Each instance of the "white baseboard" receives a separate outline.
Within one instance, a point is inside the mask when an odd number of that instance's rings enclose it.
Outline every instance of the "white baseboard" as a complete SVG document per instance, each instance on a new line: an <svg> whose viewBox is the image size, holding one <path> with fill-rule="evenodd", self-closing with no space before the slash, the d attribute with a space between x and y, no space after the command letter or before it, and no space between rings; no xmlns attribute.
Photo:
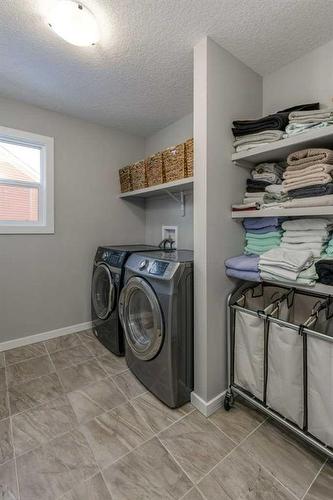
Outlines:
<svg viewBox="0 0 333 500"><path fill-rule="evenodd" d="M0 343L0 352L15 348L20 347L31 344L44 341L66 335L74 333L88 329L92 327L91 321L83 323L69 326L58 329L36 334L7 341Z"/></svg>
<svg viewBox="0 0 333 500"><path fill-rule="evenodd" d="M200 397L194 392L191 393L191 401L194 407L200 411L204 416L208 417L223 406L224 397L227 391L227 389L221 393L207 402Z"/></svg>

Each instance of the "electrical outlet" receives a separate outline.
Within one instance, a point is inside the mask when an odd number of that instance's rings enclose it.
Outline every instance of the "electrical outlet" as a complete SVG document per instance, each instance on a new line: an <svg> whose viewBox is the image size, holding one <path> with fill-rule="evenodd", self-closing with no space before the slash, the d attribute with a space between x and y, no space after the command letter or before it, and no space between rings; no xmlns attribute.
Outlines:
<svg viewBox="0 0 333 500"><path fill-rule="evenodd" d="M162 229L162 240L166 239L170 239L170 238L174 241L173 248L176 249L178 248L178 226L164 226L163 224Z"/></svg>

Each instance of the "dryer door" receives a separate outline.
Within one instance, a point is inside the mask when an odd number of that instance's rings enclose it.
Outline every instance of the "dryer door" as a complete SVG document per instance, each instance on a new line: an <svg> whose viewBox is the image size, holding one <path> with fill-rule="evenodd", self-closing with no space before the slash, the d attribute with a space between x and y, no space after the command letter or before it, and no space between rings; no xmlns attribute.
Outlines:
<svg viewBox="0 0 333 500"><path fill-rule="evenodd" d="M162 311L156 295L153 289L148 282L139 277L131 277L124 288L123 288L119 304L120 317L123 325L127 342L129 346L137 358L143 360L147 361L155 357L159 351L163 343L164 333L164 324Z"/></svg>
<svg viewBox="0 0 333 500"><path fill-rule="evenodd" d="M93 275L92 286L92 301L95 313L99 319L105 320L109 315L112 311L115 305L115 296L116 298L115 288L110 270L105 264L101 264L96 267Z"/></svg>

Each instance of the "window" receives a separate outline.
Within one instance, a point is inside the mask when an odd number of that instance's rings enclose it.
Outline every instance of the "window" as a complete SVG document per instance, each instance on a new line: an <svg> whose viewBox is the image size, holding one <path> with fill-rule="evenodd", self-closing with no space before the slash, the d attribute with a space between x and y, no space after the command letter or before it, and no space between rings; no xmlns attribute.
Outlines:
<svg viewBox="0 0 333 500"><path fill-rule="evenodd" d="M0 127L0 234L39 233L54 233L53 181L53 151L54 147L53 138L13 129Z"/></svg>

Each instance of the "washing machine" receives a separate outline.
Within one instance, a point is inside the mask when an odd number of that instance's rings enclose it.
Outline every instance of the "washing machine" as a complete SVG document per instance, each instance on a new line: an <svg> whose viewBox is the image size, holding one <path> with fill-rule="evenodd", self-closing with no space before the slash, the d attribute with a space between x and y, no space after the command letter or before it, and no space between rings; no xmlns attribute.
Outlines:
<svg viewBox="0 0 333 500"><path fill-rule="evenodd" d="M128 367L145 387L170 408L177 408L190 400L190 394L193 389L193 252L185 250L166 252L143 252L132 254L126 262L125 280L119 301L119 312L125 335L125 354Z"/></svg>
<svg viewBox="0 0 333 500"><path fill-rule="evenodd" d="M95 256L92 279L91 296L91 309L92 327L96 336L106 348L117 355L124 355L124 337L118 314L118 300L123 284L125 264L131 253L138 251L148 251L158 249L154 246L140 245L123 245L121 246L102 246L98 248Z"/></svg>

